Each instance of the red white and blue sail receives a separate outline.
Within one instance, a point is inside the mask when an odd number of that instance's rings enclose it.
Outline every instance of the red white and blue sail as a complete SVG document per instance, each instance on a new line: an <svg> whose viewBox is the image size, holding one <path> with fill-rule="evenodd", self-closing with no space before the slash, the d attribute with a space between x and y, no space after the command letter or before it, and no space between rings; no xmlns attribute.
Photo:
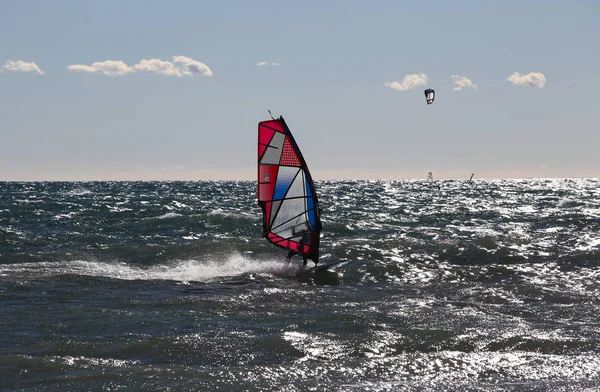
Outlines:
<svg viewBox="0 0 600 392"><path fill-rule="evenodd" d="M322 226L320 220L318 202L312 178L305 161L283 117L276 119L260 122L258 126L258 202L263 211L263 236L272 243L297 254L303 255L317 263L319 256L319 237Z"/></svg>

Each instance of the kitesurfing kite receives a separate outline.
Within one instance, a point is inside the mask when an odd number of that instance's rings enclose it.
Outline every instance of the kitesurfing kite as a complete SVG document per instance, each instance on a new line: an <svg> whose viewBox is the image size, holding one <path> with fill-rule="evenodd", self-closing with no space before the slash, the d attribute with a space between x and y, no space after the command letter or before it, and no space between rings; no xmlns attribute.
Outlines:
<svg viewBox="0 0 600 392"><path fill-rule="evenodd" d="M431 104L434 102L435 96L435 91L432 89L427 89L424 91L427 103L427 104Z"/></svg>

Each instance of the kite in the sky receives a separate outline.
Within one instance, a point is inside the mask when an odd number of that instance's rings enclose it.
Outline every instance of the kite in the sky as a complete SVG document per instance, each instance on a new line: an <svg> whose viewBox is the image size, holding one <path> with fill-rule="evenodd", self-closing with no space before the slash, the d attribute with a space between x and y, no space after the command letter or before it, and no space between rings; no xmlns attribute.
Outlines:
<svg viewBox="0 0 600 392"><path fill-rule="evenodd" d="M424 91L426 98L427 104L432 104L434 100L435 96L435 91L432 89L427 89Z"/></svg>

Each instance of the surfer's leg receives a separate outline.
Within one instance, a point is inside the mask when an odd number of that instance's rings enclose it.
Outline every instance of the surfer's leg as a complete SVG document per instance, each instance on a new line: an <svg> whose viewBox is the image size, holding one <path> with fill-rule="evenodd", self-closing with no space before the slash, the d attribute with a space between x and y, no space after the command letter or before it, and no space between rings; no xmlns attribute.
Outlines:
<svg viewBox="0 0 600 392"><path fill-rule="evenodd" d="M286 260L290 263L291 263L292 257L293 257L295 253L290 251L286 257Z"/></svg>
<svg viewBox="0 0 600 392"><path fill-rule="evenodd" d="M303 256L303 265L306 266L307 264L307 260L306 256Z"/></svg>

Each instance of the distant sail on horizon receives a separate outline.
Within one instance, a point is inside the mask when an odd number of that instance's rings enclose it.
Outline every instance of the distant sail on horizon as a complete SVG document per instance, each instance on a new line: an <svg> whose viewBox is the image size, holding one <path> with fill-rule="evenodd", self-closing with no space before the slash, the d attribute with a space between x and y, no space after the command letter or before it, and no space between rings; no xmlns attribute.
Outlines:
<svg viewBox="0 0 600 392"><path fill-rule="evenodd" d="M263 236L270 242L287 250L303 256L317 263L319 259L319 239L322 228L318 203L313 181L305 161L291 132L281 115L278 119L263 121L258 124L258 203L261 207L263 212Z"/></svg>
<svg viewBox="0 0 600 392"><path fill-rule="evenodd" d="M433 176L432 172L429 172L427 178L428 181L433 181Z"/></svg>

